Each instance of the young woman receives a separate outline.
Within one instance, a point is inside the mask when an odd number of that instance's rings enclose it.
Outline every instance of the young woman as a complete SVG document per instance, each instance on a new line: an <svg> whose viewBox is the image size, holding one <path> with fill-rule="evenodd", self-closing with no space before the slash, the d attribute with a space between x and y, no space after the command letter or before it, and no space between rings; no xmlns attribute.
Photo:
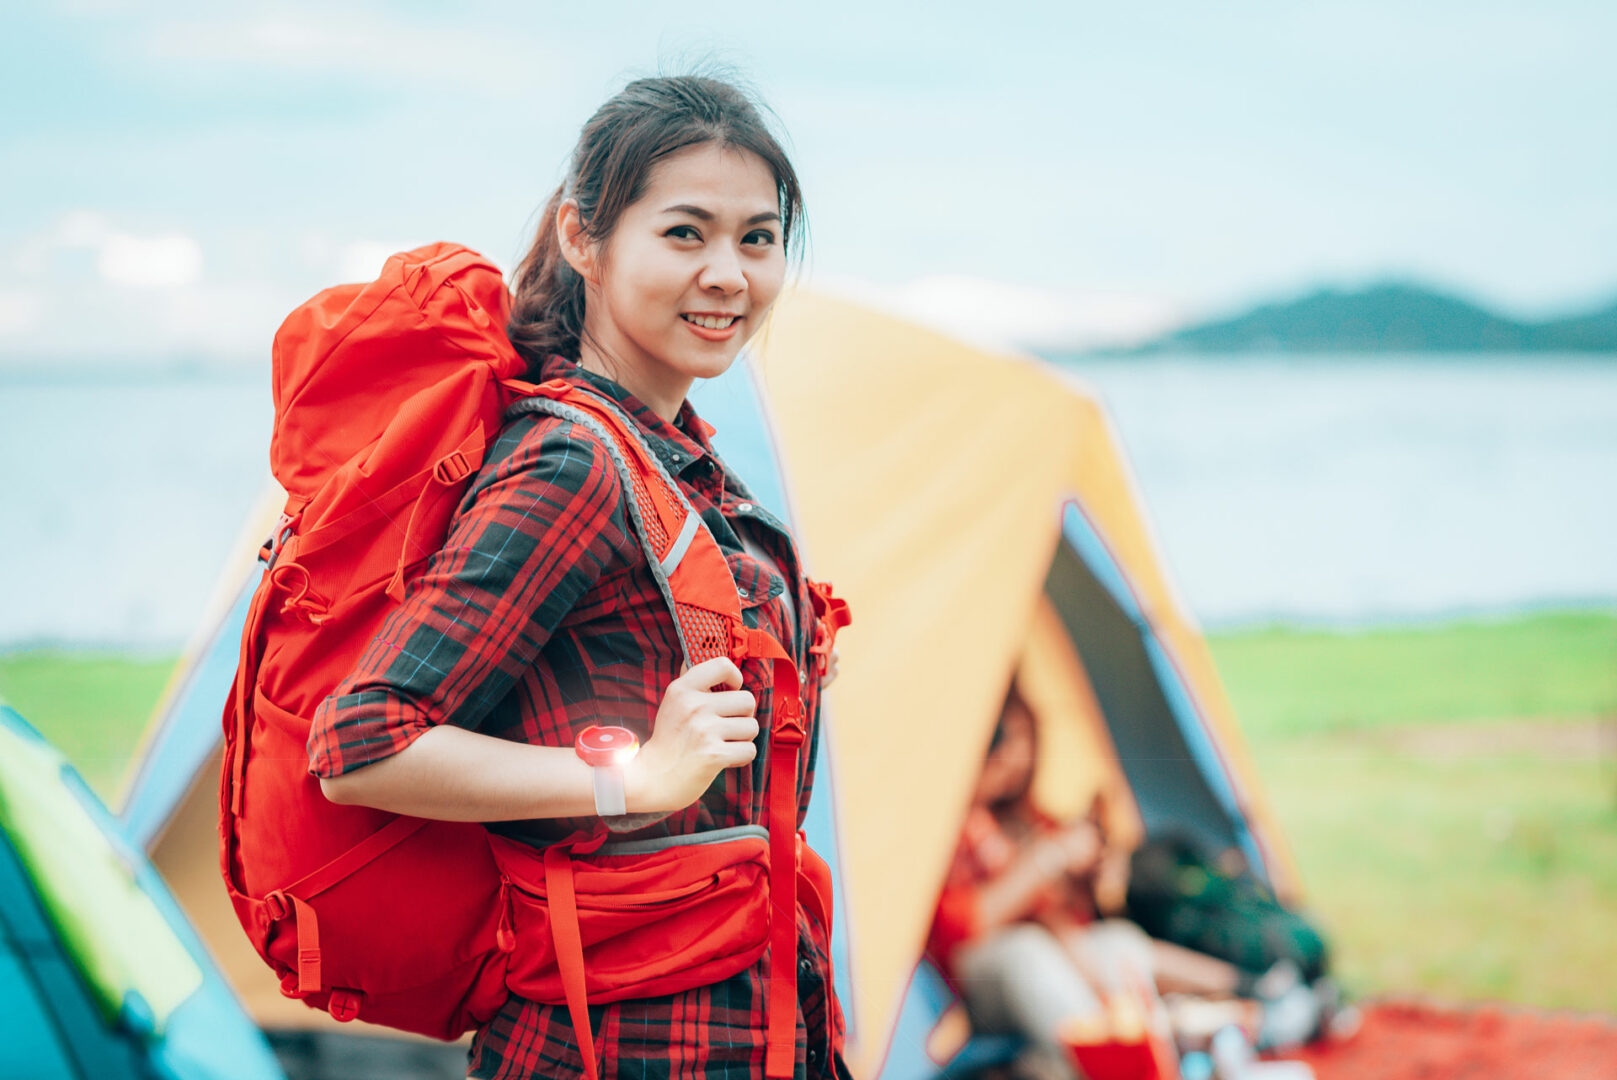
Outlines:
<svg viewBox="0 0 1617 1080"><path fill-rule="evenodd" d="M770 668L762 660L713 659L684 670L680 636L638 539L630 501L602 438L585 427L553 416L526 414L507 425L462 503L450 534L356 670L319 709L309 744L312 767L329 799L427 818L487 822L496 833L541 847L599 829L591 769L573 750L577 733L597 723L629 728L643 748L622 770L625 815L610 822L629 839L674 837L760 823L766 814L760 717L770 715ZM724 374L771 309L803 229L801 193L792 165L746 95L726 82L700 77L638 79L604 104L584 126L566 180L552 196L514 280L509 339L529 360L531 381L567 380L615 402L700 516L734 576L746 623L783 642L803 673L807 747L795 790L799 824L812 790L818 688L832 665L815 657L813 603L792 538L712 452L709 430L685 399L695 380ZM672 994L589 1007L602 1076L752 1077L764 1071L766 961L731 977ZM473 1040L470 1075L480 1077L576 1077L584 1068L567 1007L513 997ZM827 930L798 906L797 1076L839 1076L842 1021L829 976Z"/></svg>
<svg viewBox="0 0 1617 1080"><path fill-rule="evenodd" d="M1063 824L1038 811L1030 795L1039 751L1035 716L1013 683L1004 704L930 933L928 952L959 988L975 1027L983 1032L1014 1032L1028 1037L1049 1074L1067 1076L1065 1046L1076 1034L1084 1042L1106 1029L1108 1001L1120 997L1161 1009L1158 992L1218 999L1204 1004L1177 997L1168 1012L1175 1035L1185 1045L1203 1045L1221 1025L1245 1025L1264 1048L1298 1044L1311 1035L1319 1021L1319 1004L1310 988L1297 982L1295 966L1280 965L1261 979L1219 959L1151 938L1126 918L1100 918L1094 887L1097 875L1120 868L1108 855L1097 806L1086 818Z"/></svg>

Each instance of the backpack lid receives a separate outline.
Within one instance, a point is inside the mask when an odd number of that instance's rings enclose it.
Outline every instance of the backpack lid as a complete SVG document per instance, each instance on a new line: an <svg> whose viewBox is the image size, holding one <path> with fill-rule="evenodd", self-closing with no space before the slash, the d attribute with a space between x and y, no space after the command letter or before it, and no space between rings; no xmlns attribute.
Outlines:
<svg viewBox="0 0 1617 1080"><path fill-rule="evenodd" d="M386 424L377 421L408 412L410 399L476 365L484 365L496 380L520 377L527 365L505 337L510 301L500 271L484 257L458 244L438 243L390 256L376 281L327 288L292 312L276 332L273 351L274 426L271 443L271 468L277 480L293 499L309 500L339 468L374 442Z"/></svg>

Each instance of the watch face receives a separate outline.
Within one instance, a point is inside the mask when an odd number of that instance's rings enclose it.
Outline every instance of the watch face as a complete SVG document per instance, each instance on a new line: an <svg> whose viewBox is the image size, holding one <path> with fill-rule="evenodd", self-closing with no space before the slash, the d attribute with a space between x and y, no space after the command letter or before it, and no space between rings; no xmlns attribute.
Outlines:
<svg viewBox="0 0 1617 1080"><path fill-rule="evenodd" d="M575 744L576 753L590 765L600 767L624 764L638 749L638 739L632 731L622 727L597 725L587 728L578 735Z"/></svg>

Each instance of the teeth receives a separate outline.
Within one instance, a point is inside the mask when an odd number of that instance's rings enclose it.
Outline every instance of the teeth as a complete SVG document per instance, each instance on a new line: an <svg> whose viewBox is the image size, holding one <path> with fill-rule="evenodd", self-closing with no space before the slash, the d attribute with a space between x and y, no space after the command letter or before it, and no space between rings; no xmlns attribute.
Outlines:
<svg viewBox="0 0 1617 1080"><path fill-rule="evenodd" d="M688 314L681 316L694 324L710 329L723 329L729 327L735 320L737 316L714 316Z"/></svg>

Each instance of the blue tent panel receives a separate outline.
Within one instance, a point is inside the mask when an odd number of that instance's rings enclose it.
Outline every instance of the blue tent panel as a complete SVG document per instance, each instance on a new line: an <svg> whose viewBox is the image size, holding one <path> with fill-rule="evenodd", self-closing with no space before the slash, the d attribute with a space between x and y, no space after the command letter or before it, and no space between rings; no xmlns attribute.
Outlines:
<svg viewBox="0 0 1617 1080"><path fill-rule="evenodd" d="M71 1075L72 1067L61 1043L53 1017L46 1013L36 991L31 966L43 958L32 958L26 966L19 946L7 936L4 923L0 921L0 1077L61 1077Z"/></svg>
<svg viewBox="0 0 1617 1080"><path fill-rule="evenodd" d="M142 757L119 816L125 833L140 850L150 850L163 826L176 811L198 771L214 751L221 738L221 713L233 682L242 630L259 574L249 573L230 611L198 655L198 661L186 674L184 684L177 688L169 710Z"/></svg>

